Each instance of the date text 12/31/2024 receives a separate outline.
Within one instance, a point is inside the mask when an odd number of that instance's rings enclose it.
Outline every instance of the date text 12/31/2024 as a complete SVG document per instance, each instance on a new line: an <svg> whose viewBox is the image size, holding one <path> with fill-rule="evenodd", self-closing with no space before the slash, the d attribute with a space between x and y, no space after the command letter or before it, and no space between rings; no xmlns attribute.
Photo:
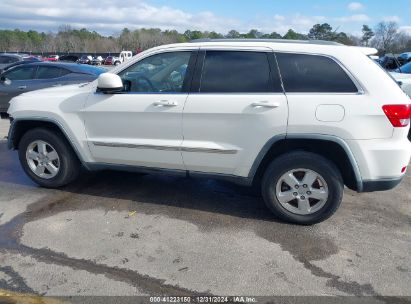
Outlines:
<svg viewBox="0 0 411 304"><path fill-rule="evenodd" d="M257 302L256 298L252 297L244 296L233 296L229 297L221 296L198 296L194 297L184 296L180 297L176 296L160 296L156 297L150 297L150 303L255 303Z"/></svg>

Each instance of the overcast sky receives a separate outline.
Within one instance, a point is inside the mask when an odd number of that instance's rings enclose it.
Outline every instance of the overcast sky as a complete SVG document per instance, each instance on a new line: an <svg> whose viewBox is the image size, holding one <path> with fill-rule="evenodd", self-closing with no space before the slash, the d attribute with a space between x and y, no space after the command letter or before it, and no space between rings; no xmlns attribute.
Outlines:
<svg viewBox="0 0 411 304"><path fill-rule="evenodd" d="M76 28L84 27L108 35L117 34L124 26L132 29L144 27L156 27L164 29L176 29L181 32L187 29L212 30L225 33L232 29L244 32L254 28L264 32L271 32L275 31L283 34L290 28L300 32L306 33L313 24L327 22L340 31L344 31L355 34L360 34L362 24L368 24L373 27L380 21L395 21L399 24L401 29L411 34L411 0L380 1L375 0L356 2L331 0L296 0L292 1L276 0L165 0L81 0L77 1L69 0L0 0L0 29L13 29L18 28L24 30L56 31L60 25L68 24Z"/></svg>

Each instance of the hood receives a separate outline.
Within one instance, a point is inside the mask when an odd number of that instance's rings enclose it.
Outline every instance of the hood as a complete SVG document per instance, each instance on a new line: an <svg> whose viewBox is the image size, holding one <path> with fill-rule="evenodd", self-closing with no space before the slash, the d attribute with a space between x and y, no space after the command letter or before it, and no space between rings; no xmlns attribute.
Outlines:
<svg viewBox="0 0 411 304"><path fill-rule="evenodd" d="M92 91L96 89L95 85L93 85L93 81L89 83L77 84L71 85L67 85L49 88L32 91L19 95L19 96L24 97L28 97L35 96L39 95L44 96L77 95L76 94L88 91Z"/></svg>
<svg viewBox="0 0 411 304"><path fill-rule="evenodd" d="M80 109L89 94L96 91L96 83L89 83L81 85L77 84L38 90L24 93L15 97L10 100L10 104L8 112L11 117L28 116L47 117L50 115L55 115L63 110L65 112L73 112Z"/></svg>

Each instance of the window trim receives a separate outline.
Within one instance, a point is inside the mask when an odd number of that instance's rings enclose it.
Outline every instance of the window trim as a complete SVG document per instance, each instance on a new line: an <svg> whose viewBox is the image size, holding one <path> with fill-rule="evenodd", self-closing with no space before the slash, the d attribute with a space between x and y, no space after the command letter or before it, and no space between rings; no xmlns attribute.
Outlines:
<svg viewBox="0 0 411 304"><path fill-rule="evenodd" d="M361 83L345 65L338 59L332 55L317 53L298 52L292 51L278 51L274 50L274 54L275 54L278 67L284 91L286 95L362 95L366 94L366 91ZM306 55L323 57L328 58L332 60L343 69L343 70L351 80L356 87L358 92L287 92L284 85L283 80L282 73L279 65L277 59L276 55L281 53L286 54Z"/></svg>
<svg viewBox="0 0 411 304"><path fill-rule="evenodd" d="M169 48L171 49L163 50L156 52L150 53L136 61L133 62L126 66L122 69L116 72L116 75L120 74L120 73L134 65L139 63L147 58L157 55L169 53L184 52L191 52L188 64L187 69L183 83L182 92L116 92L111 95L173 95L186 95L190 93L190 88L191 88L196 66L199 50L198 48L180 49L175 49ZM95 94L105 94L96 90Z"/></svg>
<svg viewBox="0 0 411 304"><path fill-rule="evenodd" d="M204 94L211 95L215 94L222 95L269 95L284 95L284 88L279 70L278 64L276 64L276 60L275 55L272 49L239 49L234 47L232 48L204 48L200 49L197 61L195 68L195 72L190 90L190 94ZM203 74L206 55L207 51L212 52L240 52L263 53L266 55L269 68L270 89L273 91L263 92L200 92L201 85L201 81ZM275 84L274 80L273 73L278 73L279 78L281 83L281 92L274 92Z"/></svg>

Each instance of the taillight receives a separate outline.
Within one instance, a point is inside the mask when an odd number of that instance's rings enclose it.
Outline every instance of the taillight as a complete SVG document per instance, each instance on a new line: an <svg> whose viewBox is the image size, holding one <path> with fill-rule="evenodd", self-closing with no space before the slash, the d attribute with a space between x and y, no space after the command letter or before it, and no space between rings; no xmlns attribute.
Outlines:
<svg viewBox="0 0 411 304"><path fill-rule="evenodd" d="M405 127L409 125L411 116L411 104L404 104L400 105L385 105L382 107L384 112L391 123L394 127Z"/></svg>

